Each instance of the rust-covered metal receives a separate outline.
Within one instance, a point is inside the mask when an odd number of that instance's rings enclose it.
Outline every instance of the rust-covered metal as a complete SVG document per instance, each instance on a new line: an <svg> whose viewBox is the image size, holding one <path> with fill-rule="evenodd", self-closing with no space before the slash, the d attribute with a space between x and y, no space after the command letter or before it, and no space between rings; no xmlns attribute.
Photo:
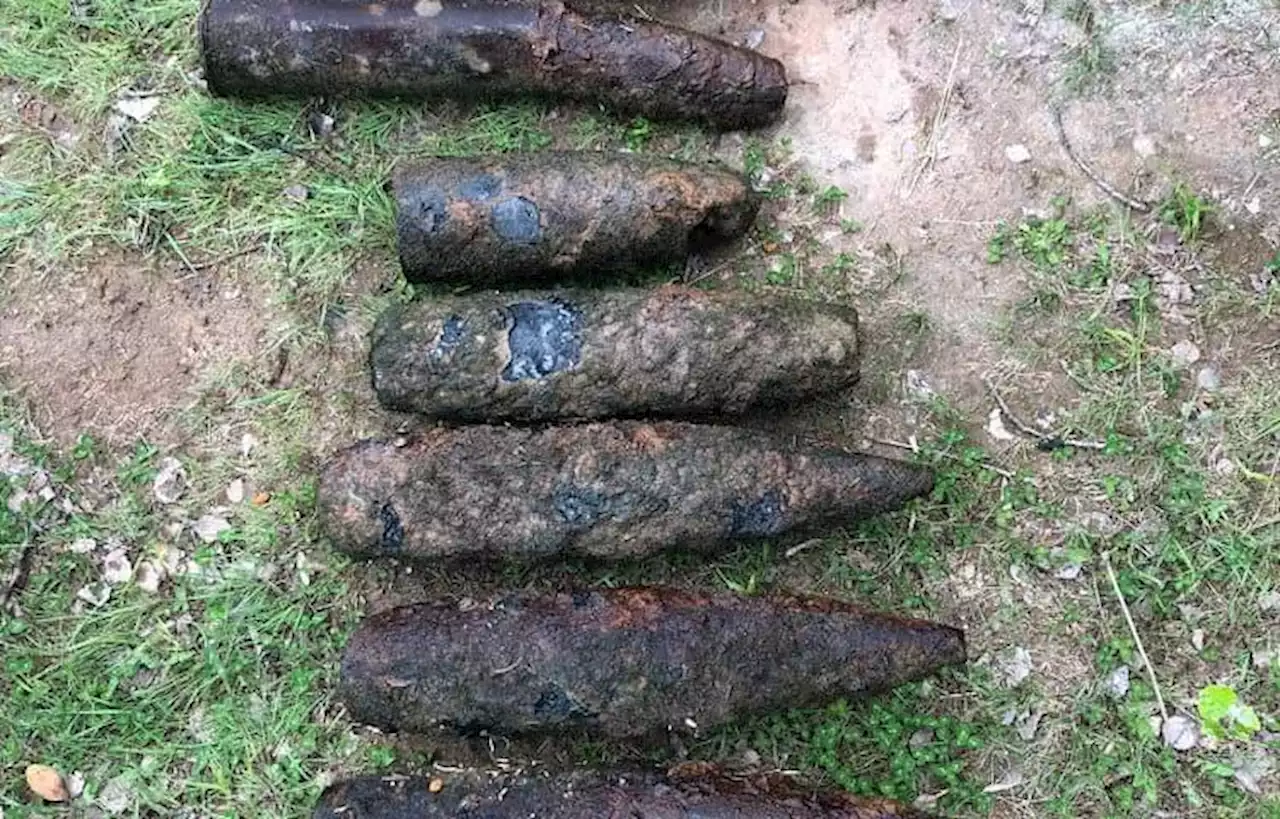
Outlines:
<svg viewBox="0 0 1280 819"><path fill-rule="evenodd" d="M705 249L743 234L754 221L760 203L743 176L718 163L697 163L623 153L548 151L467 158L444 157L425 160L400 168L393 177L400 259L407 279L419 282L450 281L468 284L526 284L542 280L583 279L683 260L689 251Z"/></svg>
<svg viewBox="0 0 1280 819"><path fill-rule="evenodd" d="M340 695L353 719L392 731L429 732L443 727L463 733L488 732L517 735L576 730L611 738L656 736L662 732L709 729L742 717L785 709L821 706L832 699L877 691L920 678L967 659L963 632L940 624L871 613L829 599L698 594L655 586L545 595L519 594L484 602L422 604L389 610L368 618L351 637L341 665Z"/></svg>
<svg viewBox="0 0 1280 819"><path fill-rule="evenodd" d="M411 442L364 441L335 455L323 470L319 488L320 517L333 543L343 551L362 557L391 556L430 561L446 558L638 557L674 547L712 553L741 540L806 536L897 507L932 489L932 471L900 461L810 446L744 428L683 423L625 421L534 429L478 425L427 431Z"/></svg>
<svg viewBox="0 0 1280 819"><path fill-rule="evenodd" d="M778 60L693 32L649 21L576 13L555 0L524 3L478 0L308 0L302 3L273 0L208 0L198 25L206 79L212 93L237 96L372 94L427 98L510 98L537 95L604 104L620 112L658 119L696 120L724 130L762 126L778 118L787 96L786 72Z"/></svg>
<svg viewBox="0 0 1280 819"><path fill-rule="evenodd" d="M584 290L489 292L427 300L388 309L373 330L370 358L374 389L383 407L454 421L544 421L569 418L670 417L706 418L766 407L785 407L851 386L859 379L859 324L854 308L783 295L701 290L674 285L653 289L631 288Z"/></svg>
<svg viewBox="0 0 1280 819"><path fill-rule="evenodd" d="M777 774L760 774L731 779L713 770L689 776L642 771L585 772L547 776L486 775L478 772L451 773L440 777L360 777L336 783L325 790L312 819L444 819L451 817L498 819L745 819L926 819L925 814L890 800L860 797L841 792L811 790Z"/></svg>

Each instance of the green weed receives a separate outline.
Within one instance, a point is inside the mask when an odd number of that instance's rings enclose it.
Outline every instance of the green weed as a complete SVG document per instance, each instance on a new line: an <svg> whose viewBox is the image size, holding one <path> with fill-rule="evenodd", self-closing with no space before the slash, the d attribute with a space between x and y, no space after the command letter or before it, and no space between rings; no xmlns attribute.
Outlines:
<svg viewBox="0 0 1280 819"><path fill-rule="evenodd" d="M785 286L794 283L799 273L799 264L794 253L784 253L776 266L770 269L766 275L767 283L778 286Z"/></svg>
<svg viewBox="0 0 1280 819"><path fill-rule="evenodd" d="M827 187L813 197L813 209L815 213L822 215L830 213L848 198L848 193L835 185Z"/></svg>
<svg viewBox="0 0 1280 819"><path fill-rule="evenodd" d="M1207 219L1213 211L1213 207L1185 184L1179 182L1170 194L1160 205L1158 211L1161 220L1178 229L1180 240L1185 244L1200 238Z"/></svg>

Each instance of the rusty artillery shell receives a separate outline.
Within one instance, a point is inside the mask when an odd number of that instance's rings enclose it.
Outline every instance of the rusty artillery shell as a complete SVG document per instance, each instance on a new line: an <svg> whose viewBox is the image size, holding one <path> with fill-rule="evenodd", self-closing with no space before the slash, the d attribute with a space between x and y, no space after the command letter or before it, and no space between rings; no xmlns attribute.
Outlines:
<svg viewBox="0 0 1280 819"><path fill-rule="evenodd" d="M578 14L556 0L518 4L491 0L310 0L291 4L268 0L209 0L198 24L206 79L212 93L239 96L373 94L428 98L518 97L540 95L609 105L621 112L659 119L697 120L725 130L761 126L778 118L788 93L784 67L776 60L697 33L642 20Z"/></svg>
<svg viewBox="0 0 1280 819"><path fill-rule="evenodd" d="M569 418L647 417L703 417L769 406L786 406L853 385L859 378L859 330L855 309L785 296L667 286L656 290L636 288L508 293L479 293L391 307L380 319L373 332L370 359L374 389L384 407L455 421L540 421Z"/></svg>
<svg viewBox="0 0 1280 819"><path fill-rule="evenodd" d="M455 774L434 781L425 777L361 777L333 784L324 791L312 819L445 819L449 817L486 817L490 819L605 819L616 816L631 819L924 819L924 814L890 800L861 798L844 792L816 792L800 788L778 775L757 775L734 781L715 773L693 777L663 776L645 770L624 772L569 774L545 777L492 777L475 774Z"/></svg>
<svg viewBox="0 0 1280 819"><path fill-rule="evenodd" d="M932 472L901 461L795 444L768 434L730 427L669 422L614 422L540 429L479 426L432 430L405 446L368 440L337 454L323 470L319 491L320 518L337 548L364 558L389 555L415 559L580 556L596 558L636 557L675 547L711 553L741 539L807 535L896 507L932 489Z"/></svg>
<svg viewBox="0 0 1280 819"><path fill-rule="evenodd" d="M436 158L398 169L393 181L397 210L398 244L403 271L410 281L458 281L471 284L496 284L621 271L682 260L691 249L704 248L741 235L753 224L760 203L743 177L721 165L624 154L549 151L470 158Z"/></svg>
<svg viewBox="0 0 1280 819"><path fill-rule="evenodd" d="M442 727L465 733L533 734L578 729L606 737L650 737L662 731L709 729L741 717L792 708L817 707L833 699L883 689L923 677L944 666L965 662L965 643L962 631L937 624L871 613L834 601L814 598L744 597L725 593L702 595L655 587L507 597L484 604L422 604L389 610L368 618L351 637L342 661L340 693L354 719L388 730L425 733Z"/></svg>

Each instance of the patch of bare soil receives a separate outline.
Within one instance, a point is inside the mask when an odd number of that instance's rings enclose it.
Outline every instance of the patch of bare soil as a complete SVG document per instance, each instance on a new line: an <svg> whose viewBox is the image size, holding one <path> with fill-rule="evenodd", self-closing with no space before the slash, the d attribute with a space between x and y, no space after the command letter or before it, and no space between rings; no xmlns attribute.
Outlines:
<svg viewBox="0 0 1280 819"><path fill-rule="evenodd" d="M928 313L936 339L919 357L934 389L963 407L984 404L980 378L1001 359L992 342L992 323L1003 309L1025 294L1011 270L987 265L985 246L998 221L1046 211L1052 198L1063 194L1086 206L1109 199L1065 152L1053 111L1060 110L1067 143L1103 179L1136 200L1160 197L1176 179L1213 195L1227 218L1276 213L1280 206L1274 163L1260 149L1259 137L1280 113L1280 87L1260 79L1275 70L1276 52L1265 40L1265 20L1275 12L1263 3L1210 4L1196 16L1159 5L1102 8L1110 24L1070 23L1041 3L996 4L943 0L934 3L728 0L668 12L687 25L743 43L763 38L760 50L783 61L793 84L784 121L773 130L823 185L836 184L849 193L842 215L862 222L867 230L846 242L873 248L887 243L904 258L907 277L893 301ZM1106 56L1094 80L1109 83L1109 92L1083 101L1064 92L1064 78L1085 68L1090 37L1100 37Z"/></svg>
<svg viewBox="0 0 1280 819"><path fill-rule="evenodd" d="M236 366L257 367L267 341L268 304L257 293L241 285L195 275L177 276L134 256L109 255L76 270L11 272L0 306L0 380L26 395L42 428L64 444L85 432L112 444L128 444L144 436L161 441L175 432L168 426L174 412L192 402L197 387Z"/></svg>

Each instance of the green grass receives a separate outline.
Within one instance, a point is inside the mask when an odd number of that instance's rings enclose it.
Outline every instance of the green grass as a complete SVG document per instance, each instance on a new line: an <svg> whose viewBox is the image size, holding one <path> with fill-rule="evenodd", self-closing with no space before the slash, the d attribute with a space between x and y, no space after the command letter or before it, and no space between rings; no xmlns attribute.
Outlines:
<svg viewBox="0 0 1280 819"><path fill-rule="evenodd" d="M680 554L612 566L506 567L504 585L542 587L569 575L581 584L672 582L753 594L801 588L907 614L966 623L973 661L968 668L880 696L748 719L690 743L694 758L734 759L751 750L765 766L799 770L822 784L932 805L944 815L985 816L1006 797L1038 816L1276 816L1276 797L1248 794L1234 780L1235 767L1280 729L1280 670L1251 662L1277 624L1257 601L1280 588L1280 488L1275 452L1280 429L1280 361L1257 350L1276 300L1186 261L1201 298L1187 326L1170 320L1142 243L1163 224L1176 230L1190 255L1216 242L1205 196L1177 185L1149 223L1055 199L1051 217L1003 223L986 244L993 273L1021 281L1027 296L1005 313L995 341L1011 365L1000 385L1019 412L1052 404L1054 434L1104 442L1101 452L992 441L982 431L991 404L983 398L910 398L917 459L937 470L936 491L904 511L830 533L793 555L782 543L748 545L713 561ZM128 795L128 815L304 816L328 778L357 770L417 770L423 748L367 735L346 721L333 695L337 659L371 589L405 580L384 566L348 566L316 531L313 486L321 428L338 440L365 431L356 394L321 381L276 385L244 369L211 374L178 418L183 448L156 441L111 448L86 437L58 448L45 444L14 398L0 402L0 426L28 471L0 480L0 579L27 557L30 571L16 610L0 614L0 807L9 815L59 815L28 803L21 771L36 761L85 778L81 808L111 790ZM63 115L80 139L70 144L9 118L0 163L0 263L10 277L89 262L105 247L159 259L176 272L239 252L290 325L270 340L303 357L331 352L326 319L340 313L363 328L386 302L414 295L395 275L392 210L384 179L400 158L575 147L706 157L712 143L699 130L538 105L425 106L353 101L325 107L337 128L327 137L307 127L312 103L243 104L209 98L193 79L195 2L100 0L83 22L54 0L25 0L0 6L0 73ZM873 332L862 391L822 416L828 430L884 408L901 409L900 377L949 341L938 319L900 296L921 277L895 250L861 245L863 224L839 214L847 195L794 163L788 143L747 140L741 165L766 198L758 230L725 266L728 284L855 301ZM1170 750L1151 729L1157 699L1104 567L1111 565L1169 708L1193 714L1206 686L1228 685L1258 716L1264 731L1186 753ZM98 588L105 552L125 547L135 567L177 554L184 568L152 594L124 582L98 607L75 596ZM1103 88L1112 59L1089 5L1069 13L1086 36L1072 60L1080 93ZM161 93L158 110L111 153L99 138L121 91L145 86ZM235 505L217 543L200 542L188 524L221 505L234 477L269 500ZM1168 353L1174 341L1190 337L1222 367L1222 388L1208 393ZM182 456L192 485L175 507L158 504L149 485L163 456ZM671 761L668 752L586 743L565 751L582 764ZM1013 646L1028 648L1035 665L1026 681L1002 685L995 657ZM463 573L434 567L414 575L431 590L489 592ZM371 266L395 283L376 291L352 283L355 265ZM1100 682L1122 665L1130 668L1130 691L1112 698ZM32 474L46 474L53 499L41 499ZM238 451L244 433L262 442L250 456ZM1032 713L1044 713L1034 735L1020 735ZM99 545L91 555L70 548L88 537ZM8 501L29 489L35 496L11 511Z"/></svg>
<svg viewBox="0 0 1280 819"><path fill-rule="evenodd" d="M276 490L264 508L245 507L231 516L233 526L213 545L198 541L188 531L171 538L162 527L173 511L160 509L150 496L157 451L144 444L118 462L97 453L86 439L65 459L29 443L9 407L0 428L12 434L28 472L0 484L0 566L12 567L23 548L35 549L30 577L18 593L19 610L0 613L4 662L0 682L7 717L0 724L0 809L29 811L17 780L26 765L36 761L85 778L85 800L99 798L110 782L130 793L130 811L169 816L180 807L218 816L294 816L317 791L326 772L367 760L331 701L338 655L357 613L347 605L342 562L321 554L324 564L304 572L297 558L313 540L310 478ZM77 591L99 585L100 559L116 545L127 547L134 563L164 564L166 554L180 554L180 570L154 595L133 584L117 585L100 607L77 600ZM34 473L47 474L53 498L32 498L12 512L8 503ZM88 537L99 545L92 554L77 554L69 546Z"/></svg>
<svg viewBox="0 0 1280 819"><path fill-rule="evenodd" d="M1112 76L1116 69L1116 56L1106 37L1106 27L1098 21L1098 11L1090 0L1072 0L1064 10L1063 17L1078 27L1080 32L1079 41L1067 50L1065 68L1062 81L1067 91L1075 95L1086 96L1104 91L1110 87Z"/></svg>
<svg viewBox="0 0 1280 819"><path fill-rule="evenodd" d="M1180 240L1185 244L1199 238L1212 211L1211 205L1193 191L1190 187L1180 182L1158 208L1159 215L1162 221L1177 228Z"/></svg>
<svg viewBox="0 0 1280 819"><path fill-rule="evenodd" d="M1216 682L1236 687L1274 723L1280 711L1280 675L1251 665L1249 658L1274 630L1256 602L1279 585L1280 521L1272 439L1262 407L1280 401L1274 366L1249 376L1218 394L1204 394L1162 353L1181 330L1164 322L1153 284L1140 266L1113 266L1113 246L1124 243L1124 230L1091 238L1086 255L1042 253L1043 242L1028 242L1031 252L1018 249L1036 269L1035 277L1054 276L1062 283L1062 298L1051 311L1014 317L1008 336L1015 338L1031 323L1055 322L1048 354L1061 361L1085 395L1067 422L1073 433L1106 440L1113 455L1100 464L1081 464L1074 474L1084 481L1075 490L1114 520L1131 522L1113 533L1076 543L1076 561L1097 568L1100 553L1111 554L1120 588L1130 608L1139 612L1166 701L1193 702L1197 688ZM1231 743L1187 766L1150 732L1152 690L1145 683L1129 697L1140 701L1116 710L1084 696L1074 707L1086 726L1059 758L1063 794L1050 803L1061 816L1077 815L1082 800L1105 803L1125 813L1181 800L1185 810L1251 811L1258 807L1231 782L1229 758L1245 753L1251 742ZM1187 188L1177 187L1157 217L1178 227L1188 242L1199 234L1206 205ZM1096 661L1100 674L1123 662L1136 670L1134 644L1122 630L1102 644ZM1122 311L1108 307L1104 285L1119 272L1133 295ZM1250 327L1250 316L1222 314L1202 318L1210 339L1229 325ZM1194 626L1213 636L1187 660L1186 635ZM1041 224L1020 225L1017 236L1043 236ZM1123 787L1107 793L1096 783L1123 779ZM1067 463L1083 460L1078 453L1064 452ZM1114 749L1099 756L1098 747Z"/></svg>

